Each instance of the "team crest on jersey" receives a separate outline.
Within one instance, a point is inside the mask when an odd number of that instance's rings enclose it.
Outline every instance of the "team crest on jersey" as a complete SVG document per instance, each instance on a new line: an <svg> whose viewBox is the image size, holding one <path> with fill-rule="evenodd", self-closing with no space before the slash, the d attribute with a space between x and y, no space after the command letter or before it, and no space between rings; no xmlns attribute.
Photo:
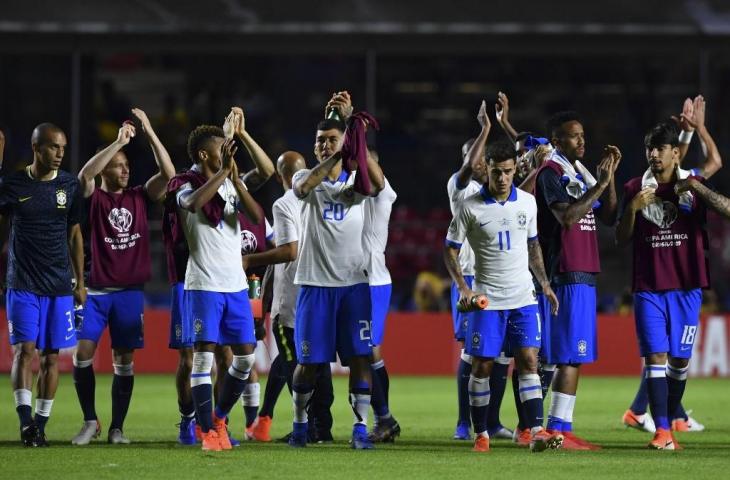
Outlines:
<svg viewBox="0 0 730 480"><path fill-rule="evenodd" d="M580 356L585 356L587 352L587 342L584 340L579 340L577 344L578 352Z"/></svg>
<svg viewBox="0 0 730 480"><path fill-rule="evenodd" d="M241 251L243 255L248 254L255 253L257 249L257 240L255 234L248 230L241 230Z"/></svg>
<svg viewBox="0 0 730 480"><path fill-rule="evenodd" d="M448 233L454 234L456 233L457 229L456 219L452 219L452 220L449 225L448 231L450 232Z"/></svg>
<svg viewBox="0 0 730 480"><path fill-rule="evenodd" d="M517 222L519 227L522 228L526 227L527 223L527 213L523 211L519 211L517 215Z"/></svg>
<svg viewBox="0 0 730 480"><path fill-rule="evenodd" d="M197 335L201 333L202 331L202 320L198 318L197 317L194 321L194 333Z"/></svg>
<svg viewBox="0 0 730 480"><path fill-rule="evenodd" d="M8 331L9 335L12 335L13 333L13 322L9 320L8 321Z"/></svg>
<svg viewBox="0 0 730 480"><path fill-rule="evenodd" d="M132 225L133 217L130 211L123 207L121 208L113 208L108 215L108 219L110 223L114 229L121 233L127 233Z"/></svg>
<svg viewBox="0 0 730 480"><path fill-rule="evenodd" d="M302 356L309 356L311 351L310 342L306 340L302 342L301 347Z"/></svg>
<svg viewBox="0 0 730 480"><path fill-rule="evenodd" d="M670 227L676 220L678 216L678 212L677 208L674 203L667 201L663 201L663 209L662 224L661 228L665 229Z"/></svg>
<svg viewBox="0 0 730 480"><path fill-rule="evenodd" d="M478 332L474 332L472 336L472 347L478 348L480 346L481 342L481 334Z"/></svg>
<svg viewBox="0 0 730 480"><path fill-rule="evenodd" d="M57 208L65 208L65 207L67 203L67 195L64 189L57 189L56 194Z"/></svg>
<svg viewBox="0 0 730 480"><path fill-rule="evenodd" d="M178 341L179 340L182 338L182 326L178 324L176 325L175 326L175 337Z"/></svg>

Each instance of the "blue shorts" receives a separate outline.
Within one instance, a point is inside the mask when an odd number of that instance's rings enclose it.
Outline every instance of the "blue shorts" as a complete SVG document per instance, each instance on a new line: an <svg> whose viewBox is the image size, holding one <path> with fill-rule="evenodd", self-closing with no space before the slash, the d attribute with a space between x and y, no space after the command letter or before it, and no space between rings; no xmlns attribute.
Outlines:
<svg viewBox="0 0 730 480"><path fill-rule="evenodd" d="M371 309L370 288L367 283L343 287L319 287L303 285L300 289L297 300L294 334L297 357L299 364L312 364L334 362L338 353L343 366L347 364L349 358L356 356L368 356L372 353L371 340Z"/></svg>
<svg viewBox="0 0 730 480"><path fill-rule="evenodd" d="M386 284L388 285L370 286L372 310L371 335L371 342L372 346L377 346L381 345L383 341L386 319L389 308L392 289L392 284Z"/></svg>
<svg viewBox="0 0 730 480"><path fill-rule="evenodd" d="M74 322L74 301L72 296L44 296L22 290L8 289L6 293L6 313L8 322L9 340L11 345L27 342L34 342L38 350L55 350L76 346L76 334Z"/></svg>
<svg viewBox="0 0 730 480"><path fill-rule="evenodd" d="M186 314L189 318L183 329L183 341L193 343L201 342L206 343L217 343L223 345L231 345L256 344L253 315L248 296L248 289L237 292L217 292L198 290L184 290L184 302Z"/></svg>
<svg viewBox="0 0 730 480"><path fill-rule="evenodd" d="M474 356L492 358L499 356L506 346L509 351L514 352L521 348L540 348L540 318L537 305L528 305L520 308L508 310L477 310L470 319L467 329L467 340L465 344L465 352Z"/></svg>
<svg viewBox="0 0 730 480"><path fill-rule="evenodd" d="M183 341L183 332L190 327L184 327L186 318L184 304L184 282L177 282L171 289L171 305L170 310L171 314L169 342L169 349L191 348L193 346L192 341Z"/></svg>
<svg viewBox="0 0 730 480"><path fill-rule="evenodd" d="M88 340L98 343L101 336L108 323L112 348L138 349L144 347L144 294L142 290L136 289L128 289L110 293L95 295L88 295L84 310L83 321L77 327L77 340Z"/></svg>
<svg viewBox="0 0 730 480"><path fill-rule="evenodd" d="M550 327L551 305L544 293L537 293L537 298L540 317L541 333L541 343L539 355L539 358L542 363L548 363L545 354L547 348L547 344L550 337Z"/></svg>
<svg viewBox="0 0 730 480"><path fill-rule="evenodd" d="M454 338L459 341L464 341L467 330L467 326L469 319L473 317L473 312L459 312L457 308L459 297L458 289L455 282L452 282L451 289L451 306L454 334ZM473 285L474 276L463 276L470 289Z"/></svg>
<svg viewBox="0 0 730 480"><path fill-rule="evenodd" d="M596 287L585 284L570 284L553 287L559 302L559 310L557 315L550 315L546 320L546 334L547 340L544 346L544 357L549 364L572 364L593 363L597 357L596 298Z"/></svg>
<svg viewBox="0 0 730 480"><path fill-rule="evenodd" d="M634 305L635 321L640 352L643 357L655 353L669 353L670 357L681 358L691 358L693 347L697 332L702 298L701 288L692 290L676 290L660 292L638 292L634 294Z"/></svg>

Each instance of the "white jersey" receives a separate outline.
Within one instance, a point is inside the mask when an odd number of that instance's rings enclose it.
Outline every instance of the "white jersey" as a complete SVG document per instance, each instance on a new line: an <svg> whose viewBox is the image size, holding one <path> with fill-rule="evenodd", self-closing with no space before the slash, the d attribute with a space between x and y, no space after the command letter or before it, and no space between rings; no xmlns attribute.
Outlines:
<svg viewBox="0 0 730 480"><path fill-rule="evenodd" d="M274 265L273 297L271 311L271 318L279 317L279 322L284 326L294 329L295 312L299 286L294 284L294 280L297 268L297 260ZM283 196L275 201L273 205L274 235L278 246L299 241L301 233L301 206L299 201L292 190L287 190Z"/></svg>
<svg viewBox="0 0 730 480"><path fill-rule="evenodd" d="M233 182L226 178L219 188L217 194L226 201L221 222L216 226L211 226L201 208L194 213L179 207L180 197L194 191L190 183L183 185L177 192L178 209L189 250L189 256L186 271L184 289L189 290L200 290L218 292L237 292L248 288L246 277L241 260L241 230L237 212L238 198Z"/></svg>
<svg viewBox="0 0 730 480"><path fill-rule="evenodd" d="M377 196L369 198L365 205L365 227L364 246L366 255L369 260L369 285L374 286L387 285L392 283L390 275L385 262L385 252L388 236L388 227L393 203L398 197L386 178L384 188Z"/></svg>
<svg viewBox="0 0 730 480"><path fill-rule="evenodd" d="M302 233L299 245L299 255L295 283L299 285L305 285L325 287L336 287L349 286L361 283L368 283L367 264L362 245L364 225L364 204L369 197L355 192L353 188L355 172L348 176L344 171L336 181L326 178L305 197L301 199ZM310 171L301 169L293 177L293 184Z"/></svg>
<svg viewBox="0 0 730 480"><path fill-rule="evenodd" d="M504 310L517 308L536 303L536 296L529 267L528 240L537 238L537 208L534 196L512 186L509 198L503 204L494 200L486 187L464 199L455 217L450 224L447 236L447 243L458 248L467 238L475 252L475 275L473 291L486 294L489 301L488 310Z"/></svg>
<svg viewBox="0 0 730 480"><path fill-rule="evenodd" d="M467 197L477 192L481 189L481 185L476 180L470 180L465 187L461 188L457 184L458 172L450 177L447 183L447 190L449 199L451 214L455 216L462 201ZM464 276L474 276L474 264L475 260L474 253L467 240L465 240L459 253L458 258L462 272Z"/></svg>

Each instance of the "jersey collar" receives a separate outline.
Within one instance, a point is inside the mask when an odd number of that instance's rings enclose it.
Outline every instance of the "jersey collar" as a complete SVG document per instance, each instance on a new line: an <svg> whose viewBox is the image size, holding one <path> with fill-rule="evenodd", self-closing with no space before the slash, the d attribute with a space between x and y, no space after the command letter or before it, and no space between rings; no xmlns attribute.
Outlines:
<svg viewBox="0 0 730 480"><path fill-rule="evenodd" d="M488 189L486 184L481 187L480 193L486 204L490 204L499 203L503 205L508 202L513 202L517 200L517 193L516 188L512 184L509 196L505 202L499 202L494 199Z"/></svg>
<svg viewBox="0 0 730 480"><path fill-rule="evenodd" d="M346 182L348 178L348 174L343 169L340 175L337 180L333 181L328 178L330 177L325 176L324 180L329 183L334 184L340 182Z"/></svg>
<svg viewBox="0 0 730 480"><path fill-rule="evenodd" d="M32 180L36 180L36 179L33 175L31 169L32 165L29 165L25 167L25 168L27 176ZM50 179L46 181L49 181L53 180L56 178L58 174L58 170L54 170L53 173L53 177Z"/></svg>

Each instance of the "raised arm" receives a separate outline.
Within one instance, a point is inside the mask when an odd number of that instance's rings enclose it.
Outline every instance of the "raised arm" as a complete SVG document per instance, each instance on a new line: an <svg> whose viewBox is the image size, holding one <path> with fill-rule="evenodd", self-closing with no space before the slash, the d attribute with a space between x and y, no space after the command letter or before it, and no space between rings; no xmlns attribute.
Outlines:
<svg viewBox="0 0 730 480"><path fill-rule="evenodd" d="M600 198L601 200L601 207L598 212L600 220L607 226L614 226L617 218L618 208L618 201L615 183L615 173L620 163L622 155L617 147L610 145L606 147L605 152L613 157L613 169L608 186Z"/></svg>
<svg viewBox="0 0 730 480"><path fill-rule="evenodd" d="M130 111L139 123L143 132L147 138L154 155L155 161L158 167L158 172L147 181L144 187L150 200L157 202L163 199L166 191L167 182L175 175L176 171L168 152L157 136L146 114L142 109L134 108Z"/></svg>
<svg viewBox="0 0 730 480"><path fill-rule="evenodd" d="M341 161L341 152L336 152L327 159L323 161L313 168L300 176L292 186L295 194L298 198L304 198L317 186L318 186L331 170L335 167L337 163Z"/></svg>
<svg viewBox="0 0 730 480"><path fill-rule="evenodd" d="M80 224L76 223L69 228L68 239L69 250L72 267L76 283L73 292L75 303L79 305L84 305L86 298L86 291L84 281L84 262L83 239Z"/></svg>
<svg viewBox="0 0 730 480"><path fill-rule="evenodd" d="M727 218L730 218L730 198L713 191L695 178L689 178L676 183L675 189L677 189L677 193L681 193L689 190L698 196L708 208Z"/></svg>
<svg viewBox="0 0 730 480"><path fill-rule="evenodd" d="M229 177L233 183L238 199L238 210L243 213L254 223L258 224L263 218L263 212L259 204L255 201L238 173L238 169L233 156L235 150L231 153L227 153L224 149L224 156L223 160L225 163L226 159L225 156L230 154L231 158L231 172Z"/></svg>
<svg viewBox="0 0 730 480"><path fill-rule="evenodd" d="M464 186L468 184L472 178L473 164L483 158L485 154L485 148L491 127L491 123L486 110L486 103L483 99L478 112L477 119L481 129L480 133L465 156L462 166L457 173L456 185Z"/></svg>
<svg viewBox="0 0 730 480"><path fill-rule="evenodd" d="M705 121L706 102L702 96L698 95L694 100L691 114L685 116L684 111L680 121L685 123L696 131L700 138L705 156L705 159L700 168L700 175L707 179L716 173L722 166L722 159L719 151L713 139L706 128Z"/></svg>
<svg viewBox="0 0 730 480"><path fill-rule="evenodd" d="M544 294L548 299L551 305L553 314L557 314L559 305L559 301L551 288L549 280L545 271L542 253L538 238L537 237L532 239L528 239L528 255L529 267L542 289Z"/></svg>
<svg viewBox="0 0 730 480"><path fill-rule="evenodd" d="M234 133L242 143L252 160L255 168L242 175L242 179L249 191L257 191L275 172L275 168L273 162L266 153L252 137L245 128L245 118L243 110L239 107L232 107L232 111L234 115Z"/></svg>
<svg viewBox="0 0 730 480"><path fill-rule="evenodd" d="M105 167L114 156L118 152L126 145L130 143L131 138L135 135L136 131L135 127L130 123L125 123L119 129L117 139L111 144L93 156L82 168L78 175L81 186L81 190L84 198L88 198L93 194L95 187L95 177L100 174Z"/></svg>
<svg viewBox="0 0 730 480"><path fill-rule="evenodd" d="M191 212L195 212L201 208L215 196L220 186L230 174L232 169L232 159L236 149L234 141L230 139L225 141L221 148L223 153L221 165L218 171L211 177L198 189L184 193L180 197L178 202L180 207ZM228 154L229 158L225 159Z"/></svg>
<svg viewBox="0 0 730 480"><path fill-rule="evenodd" d="M495 105L495 113L497 121L507 135L513 143L517 140L518 133L512 126L509 121L509 101L507 95L502 92L498 92L497 98L497 102Z"/></svg>

